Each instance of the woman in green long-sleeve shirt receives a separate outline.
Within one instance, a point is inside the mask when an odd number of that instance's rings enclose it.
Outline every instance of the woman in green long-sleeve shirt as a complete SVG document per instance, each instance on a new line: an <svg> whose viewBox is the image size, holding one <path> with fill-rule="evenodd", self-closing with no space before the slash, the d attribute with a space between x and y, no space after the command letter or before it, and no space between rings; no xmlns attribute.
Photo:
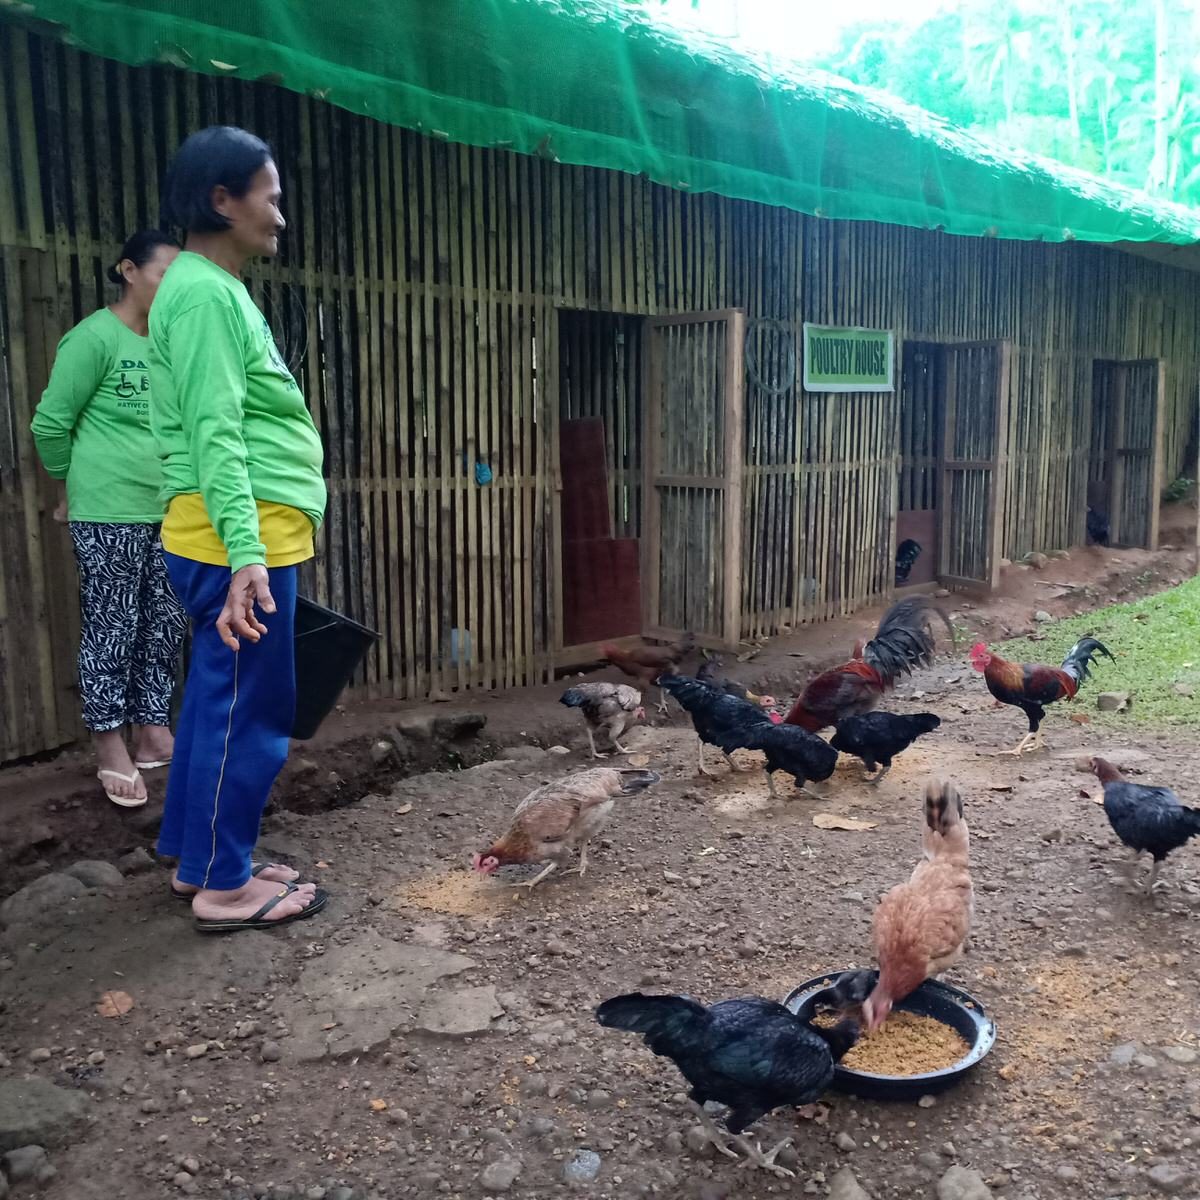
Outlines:
<svg viewBox="0 0 1200 1200"><path fill-rule="evenodd" d="M164 765L174 753L168 715L186 617L167 577L158 537L163 514L161 469L150 427L148 312L164 273L179 252L177 242L159 231L142 231L129 238L107 275L122 289L119 300L82 320L60 341L49 383L33 418L32 431L40 458L49 474L66 483L68 519L80 575L81 617L79 680L85 725L93 732L101 783L112 802L125 807L145 805L147 792L139 770ZM126 725L134 728L132 757L124 736Z"/></svg>
<svg viewBox="0 0 1200 1200"><path fill-rule="evenodd" d="M159 853L178 860L171 891L191 903L197 929L208 933L268 928L315 915L327 904L327 894L286 865L252 862L262 811L288 752L296 699L293 641L298 565L314 556L314 537L326 507L322 444L304 399L242 277L252 259L275 256L284 224L280 176L268 145L244 129L216 126L191 134L173 158L162 187L164 220L186 232L185 249L168 271L150 317L150 360L155 399L152 425L163 464L163 495L169 504L161 532L168 573L193 623L192 651L158 843Z"/></svg>

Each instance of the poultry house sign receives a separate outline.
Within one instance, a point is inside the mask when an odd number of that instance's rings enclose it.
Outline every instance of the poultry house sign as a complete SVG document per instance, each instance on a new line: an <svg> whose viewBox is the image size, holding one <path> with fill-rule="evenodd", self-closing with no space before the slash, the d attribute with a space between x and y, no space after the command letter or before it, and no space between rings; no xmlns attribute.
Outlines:
<svg viewBox="0 0 1200 1200"><path fill-rule="evenodd" d="M856 327L837 327L803 323L803 386L806 391L816 393L874 392L894 392L894 334L892 330L879 330Z"/></svg>

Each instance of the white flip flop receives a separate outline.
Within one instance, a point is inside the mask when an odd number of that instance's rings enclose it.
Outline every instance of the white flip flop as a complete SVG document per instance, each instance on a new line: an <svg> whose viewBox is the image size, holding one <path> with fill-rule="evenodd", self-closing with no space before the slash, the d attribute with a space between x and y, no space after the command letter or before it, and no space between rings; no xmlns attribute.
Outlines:
<svg viewBox="0 0 1200 1200"><path fill-rule="evenodd" d="M169 766L172 760L169 758L164 760L142 761L134 760L134 767L140 770L151 770Z"/></svg>
<svg viewBox="0 0 1200 1200"><path fill-rule="evenodd" d="M140 773L136 768L130 776L111 769L101 769L97 771L97 778L104 787L106 776L134 786L140 778ZM105 795L115 805L125 808L135 808L144 806L147 802L148 797L139 798L116 795L105 787Z"/></svg>

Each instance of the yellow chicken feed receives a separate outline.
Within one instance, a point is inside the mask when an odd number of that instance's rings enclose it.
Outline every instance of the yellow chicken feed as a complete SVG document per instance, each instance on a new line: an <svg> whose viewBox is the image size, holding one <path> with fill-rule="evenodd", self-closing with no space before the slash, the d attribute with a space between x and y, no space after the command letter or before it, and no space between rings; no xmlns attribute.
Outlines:
<svg viewBox="0 0 1200 1200"><path fill-rule="evenodd" d="M896 1009L875 1033L860 1040L841 1060L841 1066L860 1072L891 1076L913 1076L952 1067L969 1053L971 1047L956 1030L933 1018ZM814 1023L827 1027L837 1023L835 1017L817 1017Z"/></svg>

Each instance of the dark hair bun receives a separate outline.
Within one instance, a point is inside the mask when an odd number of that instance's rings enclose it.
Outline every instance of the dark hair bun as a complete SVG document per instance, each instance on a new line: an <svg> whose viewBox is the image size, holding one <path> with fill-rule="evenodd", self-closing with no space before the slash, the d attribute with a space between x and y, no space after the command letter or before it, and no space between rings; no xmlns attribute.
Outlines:
<svg viewBox="0 0 1200 1200"><path fill-rule="evenodd" d="M137 267L143 267L154 257L160 247L166 246L178 249L178 242L168 234L160 230L152 229L137 231L129 237L123 245L115 262L107 268L106 276L109 281L124 288L126 281L119 266L125 261L130 261Z"/></svg>

